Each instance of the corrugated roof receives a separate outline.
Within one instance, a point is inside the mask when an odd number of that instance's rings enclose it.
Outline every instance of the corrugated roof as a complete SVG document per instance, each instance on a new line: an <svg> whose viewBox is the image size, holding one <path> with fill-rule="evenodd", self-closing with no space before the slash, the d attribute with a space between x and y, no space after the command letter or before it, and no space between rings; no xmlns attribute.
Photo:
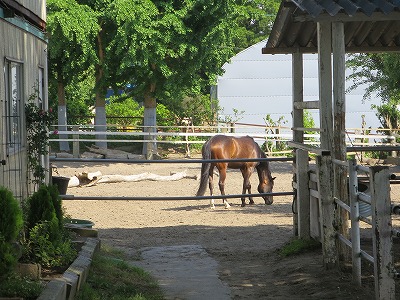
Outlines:
<svg viewBox="0 0 400 300"><path fill-rule="evenodd" d="M283 0L274 23L272 31L265 47L262 53L292 53L298 51L305 53L313 53L317 52L317 22L331 21L332 22L343 22L345 26L345 44L347 52L371 52L400 51L400 0Z"/></svg>

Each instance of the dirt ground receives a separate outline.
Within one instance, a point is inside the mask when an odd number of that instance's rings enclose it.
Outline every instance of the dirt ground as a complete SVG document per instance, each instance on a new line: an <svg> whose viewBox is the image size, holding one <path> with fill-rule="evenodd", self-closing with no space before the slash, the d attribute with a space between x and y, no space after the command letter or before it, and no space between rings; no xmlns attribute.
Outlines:
<svg viewBox="0 0 400 300"><path fill-rule="evenodd" d="M219 277L231 287L232 299L374 299L374 290L372 278L365 275L362 288L356 287L351 281L351 270L325 270L322 263L321 249L282 259L276 251L293 237L293 229L292 196L274 197L274 205L266 206L261 198L255 198L256 205L252 206L240 207L240 199L230 199L231 209L225 209L221 200L216 200L216 210L209 209L209 200L164 201L88 200L63 200L66 213L73 218L93 220L103 242L124 249L130 254L133 260L140 259L140 249L144 247L184 245L201 245L219 264ZM67 194L86 196L193 196L196 192L199 182L194 179L185 178L177 181L149 181L114 183L105 183L90 187L69 187ZM149 172L159 175L166 175L187 170L188 175L196 175L200 173L200 164L150 164L145 162L141 164L125 164L67 163L57 162L58 172L63 176L69 176L86 171L101 171L103 175L119 174L132 175ZM276 176L274 192L291 191L292 169L290 162L270 162L272 175ZM239 172L232 171L227 174L226 189L227 194L241 194L242 178ZM252 180L253 192L256 192L258 181L257 175L253 173ZM400 194L395 187L392 191L394 197Z"/></svg>

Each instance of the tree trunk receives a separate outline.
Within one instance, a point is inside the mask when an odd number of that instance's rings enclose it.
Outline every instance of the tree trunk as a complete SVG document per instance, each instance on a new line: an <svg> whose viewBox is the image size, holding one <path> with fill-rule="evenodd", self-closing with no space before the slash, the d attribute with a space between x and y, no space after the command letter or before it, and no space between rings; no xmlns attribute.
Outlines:
<svg viewBox="0 0 400 300"><path fill-rule="evenodd" d="M67 118L66 107L65 90L65 86L62 80L59 80L58 83L57 87L58 105L58 131L66 131L67 129ZM60 141L59 144L60 151L65 151L69 153L70 149L68 141ZM68 135L64 134L60 134L59 137L61 139L67 139Z"/></svg>
<svg viewBox="0 0 400 300"><path fill-rule="evenodd" d="M95 86L95 132L106 132L107 128L106 123L105 102L104 73L103 65L104 61L104 53L102 41L101 30L97 36L98 50L98 54L99 62L96 66L95 71L95 77L96 81ZM107 148L107 142L105 141L108 137L104 134L96 135L96 146L103 148ZM101 139L103 141L97 141Z"/></svg>
<svg viewBox="0 0 400 300"><path fill-rule="evenodd" d="M156 99L153 94L155 88L155 84L150 84L147 92L145 93L144 100L144 132L155 133L157 132L156 125ZM149 140L149 142L143 143L143 155L145 155L147 159L153 159L153 154L157 154L157 150L156 135L147 135L149 136L144 136L144 140Z"/></svg>

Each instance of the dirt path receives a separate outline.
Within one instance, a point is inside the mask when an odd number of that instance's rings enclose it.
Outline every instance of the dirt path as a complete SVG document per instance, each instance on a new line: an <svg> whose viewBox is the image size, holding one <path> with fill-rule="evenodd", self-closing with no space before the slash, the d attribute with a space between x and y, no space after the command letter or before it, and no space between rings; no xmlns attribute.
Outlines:
<svg viewBox="0 0 400 300"><path fill-rule="evenodd" d="M240 207L240 199L231 199L231 209L225 209L219 199L215 210L210 210L208 200L184 201L92 201L64 200L64 206L67 214L74 218L89 219L94 222L103 242L127 250L134 259L140 259L140 249L144 247L184 245L201 245L219 264L219 276L232 290L232 299L374 299L373 283L360 289L351 284L351 272L325 271L322 265L321 250L289 258L280 258L276 251L293 237L292 218L292 196L287 196L275 197L273 205L265 206L260 198L255 199L256 205L252 206ZM108 183L90 187L76 187L68 189L68 194L98 196L108 195L125 196L193 196L197 190L198 182L193 179L184 179L177 181L161 182L147 181L124 183ZM131 175L147 172L163 175L186 170L189 175L199 174L201 165L193 164L178 165L174 164L150 164L146 163L134 165L120 164L107 164L109 165L70 163L66 165L56 163L61 176L70 176L83 171L100 171L104 174L116 174ZM272 175L276 176L274 192L290 191L292 178L290 162L271 162ZM227 194L240 194L242 182L240 172L230 172L227 177L226 188ZM258 183L257 175L253 174L252 179L253 190L255 191ZM363 282L371 282L370 278Z"/></svg>

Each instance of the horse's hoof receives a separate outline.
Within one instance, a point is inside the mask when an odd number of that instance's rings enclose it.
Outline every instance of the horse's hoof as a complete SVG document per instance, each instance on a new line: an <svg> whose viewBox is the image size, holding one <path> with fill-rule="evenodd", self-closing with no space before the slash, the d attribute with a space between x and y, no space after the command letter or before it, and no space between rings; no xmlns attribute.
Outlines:
<svg viewBox="0 0 400 300"><path fill-rule="evenodd" d="M209 207L211 208L210 209L214 210L215 208L215 206L213 205Z"/></svg>
<svg viewBox="0 0 400 300"><path fill-rule="evenodd" d="M226 206L225 204L225 209L229 209L231 207L228 203Z"/></svg>
<svg viewBox="0 0 400 300"><path fill-rule="evenodd" d="M254 205L256 203L254 201L250 201L249 204L250 205Z"/></svg>
<svg viewBox="0 0 400 300"><path fill-rule="evenodd" d="M245 206L244 202L242 205L241 203L241 207L245 207Z"/></svg>

